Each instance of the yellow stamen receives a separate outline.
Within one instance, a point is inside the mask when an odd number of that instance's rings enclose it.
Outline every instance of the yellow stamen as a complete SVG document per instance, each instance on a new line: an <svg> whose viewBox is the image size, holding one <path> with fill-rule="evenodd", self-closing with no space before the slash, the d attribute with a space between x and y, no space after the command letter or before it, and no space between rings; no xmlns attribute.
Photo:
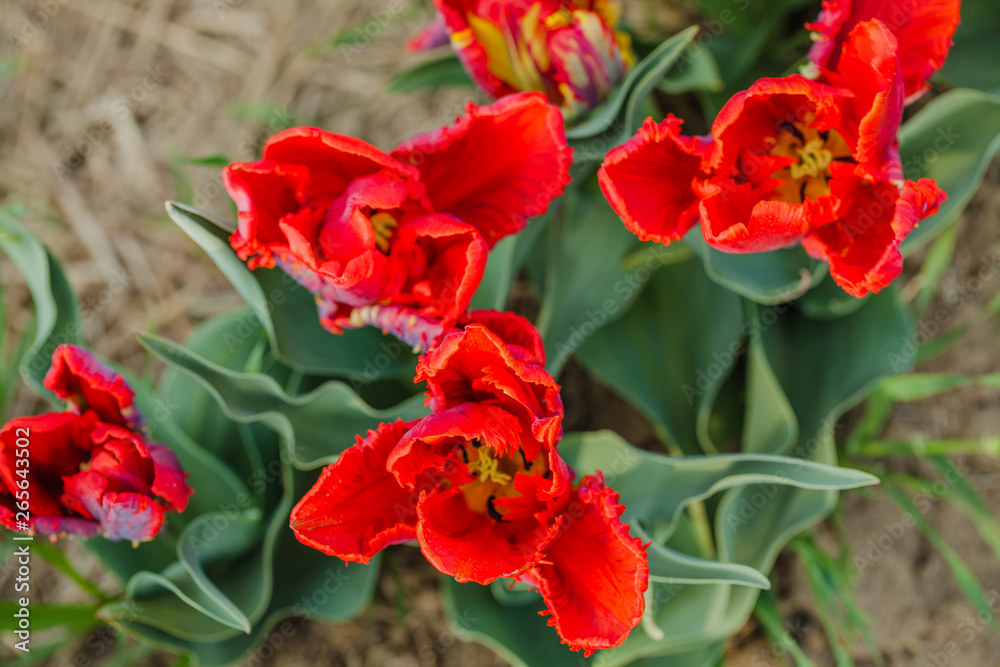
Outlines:
<svg viewBox="0 0 1000 667"><path fill-rule="evenodd" d="M824 147L824 141L819 137L808 142L798 151L799 163L791 165L791 175L793 179L801 178L807 175L814 178L818 177L822 171L826 169L833 160L833 155L831 151Z"/></svg>
<svg viewBox="0 0 1000 667"><path fill-rule="evenodd" d="M482 446L477 449L478 456L476 460L472 461L468 464L470 473L479 476L477 481L482 482L490 481L499 484L509 484L512 480L512 476L504 473L499 470L499 461L491 456L486 446Z"/></svg>
<svg viewBox="0 0 1000 667"><path fill-rule="evenodd" d="M398 222L393 216L386 212L380 211L371 216L370 219L375 235L376 244L379 249L384 252L388 252L389 244L389 239L392 237L393 231L398 226Z"/></svg>

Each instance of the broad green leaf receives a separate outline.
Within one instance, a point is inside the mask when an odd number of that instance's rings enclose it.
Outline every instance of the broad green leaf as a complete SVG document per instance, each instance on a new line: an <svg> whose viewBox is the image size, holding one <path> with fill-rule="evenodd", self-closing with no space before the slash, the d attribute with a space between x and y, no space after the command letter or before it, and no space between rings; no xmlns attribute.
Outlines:
<svg viewBox="0 0 1000 667"><path fill-rule="evenodd" d="M656 270L671 260L675 250L655 245L656 254L650 254L634 266L627 263L632 252L642 246L635 236L627 230L599 192L592 181L572 190L563 210L549 222L547 243L537 251L544 260L544 276L534 275L535 283L543 283L541 308L536 325L545 342L548 371L557 376L572 354L580 349L590 337L626 312Z"/></svg>
<svg viewBox="0 0 1000 667"><path fill-rule="evenodd" d="M891 288L868 300L856 313L830 321L811 320L793 309L784 310L779 317L756 330L763 356L754 363L767 361L777 383L770 388L773 393L780 388L798 423L798 436L792 441L781 438L755 438L744 441L744 451L756 449L829 464L836 463L834 431L838 416L870 392L880 378L897 368L906 368L913 360L893 358L912 336L912 319ZM831 490L813 490L753 485L727 492L715 511L715 529L720 560L740 563L767 573L782 546L794 535L826 516L836 504L836 493ZM733 588L723 623L733 631L742 624L753 608L757 591L745 588Z"/></svg>
<svg viewBox="0 0 1000 667"><path fill-rule="evenodd" d="M386 93L402 93L428 89L435 89L448 86L455 87L474 87L473 83L458 57L453 54L449 54L419 64L393 77L386 86Z"/></svg>
<svg viewBox="0 0 1000 667"><path fill-rule="evenodd" d="M263 326L273 344L275 356L283 363L303 373L322 375L348 375L355 386L368 384L382 378L412 376L416 356L395 340L370 327L348 331L339 337L325 330L320 326L313 296L285 273L277 269L261 269L251 272L230 247L225 230L230 226L194 208L170 201L167 205L168 215L207 253L254 311L244 326L222 336L228 346L240 345L247 339L255 326Z"/></svg>
<svg viewBox="0 0 1000 667"><path fill-rule="evenodd" d="M664 265L653 273L643 265L632 274L632 283L623 278L619 283L632 299L644 281L648 283L632 307L619 319L594 329L577 352L588 371L626 399L651 421L658 435L676 450L694 455L710 449L701 441L706 433L711 405L723 382L734 366L741 350L743 315L739 297L708 279L698 261Z"/></svg>
<svg viewBox="0 0 1000 667"><path fill-rule="evenodd" d="M341 381L329 381L306 395L291 397L270 376L253 373L237 373L212 363L167 340L147 334L138 334L139 341L166 363L189 374L213 394L231 419L240 423L264 422L282 436L291 462L298 467L311 469L333 462L340 452L354 444L356 435L362 435L382 422L403 418L412 419L426 414L422 396L417 396L391 410L374 410Z"/></svg>
<svg viewBox="0 0 1000 667"><path fill-rule="evenodd" d="M574 150L574 161L579 162L600 162L610 149L625 142L636 132L642 122L641 105L664 76L678 61L697 33L698 27L692 26L666 40L644 59L633 67L622 83L614 90L606 101L596 108L580 123L566 129L566 136Z"/></svg>
<svg viewBox="0 0 1000 667"><path fill-rule="evenodd" d="M637 667L714 667L719 659L720 647L714 646L695 648L672 655L658 655L654 648L651 652L648 637L643 644L645 652L631 650L632 637L641 638L644 634L641 627L634 629L629 640L620 648L599 651L588 659L562 645L556 633L537 612L545 609L541 601L525 606L510 607L499 604L493 599L489 587L472 583L460 584L447 577L442 579L442 592L445 608L453 630L461 637L473 640L488 646L514 667L620 667L626 665ZM646 655L657 655L647 661L642 658Z"/></svg>
<svg viewBox="0 0 1000 667"><path fill-rule="evenodd" d="M193 663L205 667L221 667L238 661L265 640L274 648L290 641L297 631L297 625L283 619L290 615L328 621L346 620L356 615L370 603L377 577L379 558L375 557L369 565L351 564L349 568L343 562L303 545L297 541L288 526L288 515L294 501L301 497L315 480L315 474L297 473L286 467L284 478L284 497L271 518L263 549L268 577L269 602L248 634L240 633L227 639L210 641L185 640L134 619L119 619L126 630L146 642L173 652L181 652L193 657Z"/></svg>
<svg viewBox="0 0 1000 667"><path fill-rule="evenodd" d="M57 627L64 627L72 631L83 631L100 624L100 620L96 616L99 605L46 605L33 601L28 607L30 627L31 631L37 631ZM0 629L8 634L19 627L19 618L13 615L22 609L17 599L0 599Z"/></svg>
<svg viewBox="0 0 1000 667"><path fill-rule="evenodd" d="M504 238L494 246L490 252L483 277L469 305L469 311L484 309L504 310L511 285L516 276L515 254L520 235Z"/></svg>
<svg viewBox="0 0 1000 667"><path fill-rule="evenodd" d="M693 249L703 262L707 274L714 281L732 291L758 303L770 305L791 301L804 293L819 282L825 273L826 265L810 258L800 246L763 253L741 254L725 253L710 247L704 240L700 228L696 227L684 238L684 243Z"/></svg>
<svg viewBox="0 0 1000 667"><path fill-rule="evenodd" d="M1000 31L1000 15L996 10L996 5L990 0L964 0L961 4L961 22L953 37L953 44L948 53L947 61L939 74L954 85L974 88L994 94L1000 94L1000 71L989 65L1000 59L1000 46L995 38Z"/></svg>
<svg viewBox="0 0 1000 667"><path fill-rule="evenodd" d="M795 306L801 310L807 317L814 319L833 319L846 316L855 312L865 304L870 295L862 298L858 298L846 292L829 276L820 276L818 284L795 301Z"/></svg>
<svg viewBox="0 0 1000 667"><path fill-rule="evenodd" d="M718 91L725 87L716 62L710 51L701 48L697 49L692 48L677 64L671 72L661 80L657 87L661 91L668 94L676 95L692 91Z"/></svg>
<svg viewBox="0 0 1000 667"><path fill-rule="evenodd" d="M620 501L626 508L624 518L628 521L638 521L646 528L654 528L654 536L663 540L662 526L675 524L681 511L695 501L705 499L723 490L755 484L763 484L822 490L855 488L877 483L878 479L861 471L830 466L796 458L763 454L742 454L699 456L669 456L641 450L631 446L611 431L567 434L560 445L560 453L578 474L584 475L599 471L603 473L607 484L620 493Z"/></svg>
<svg viewBox="0 0 1000 667"><path fill-rule="evenodd" d="M773 371L759 342L751 342L747 355L747 393L743 435L743 447L751 451L778 452L785 451L798 439L798 420Z"/></svg>
<svg viewBox="0 0 1000 667"><path fill-rule="evenodd" d="M42 381L51 364L51 355L59 344L83 344L77 299L57 259L47 250L43 244L15 219L10 208L1 208L0 213L0 248L10 257L26 281L34 303L35 313L35 339L21 361L20 368L21 377L31 389L54 405L62 405L52 393L43 387Z"/></svg>
<svg viewBox="0 0 1000 667"><path fill-rule="evenodd" d="M261 457L274 458L257 451L250 451L237 423L227 417L212 394L191 376L169 366L162 375L157 391L159 400L167 407L174 422L191 438L197 438L199 443L229 465L232 470L244 478L261 466ZM199 325L185 342L185 347L209 361L234 371L244 371L255 356L255 352L267 337L248 307L227 315L213 318ZM259 450L264 444L256 441L253 450ZM228 338L236 332L237 339Z"/></svg>
<svg viewBox="0 0 1000 667"><path fill-rule="evenodd" d="M899 134L900 151L905 177L910 179L933 178L949 197L937 214L923 221L904 241L901 246L904 257L909 255L940 233L960 215L976 192L988 166L1000 146L1000 98L974 90L956 89L943 94L932 101L901 127Z"/></svg>
<svg viewBox="0 0 1000 667"><path fill-rule="evenodd" d="M647 549L651 581L669 584L675 583L688 584L727 584L747 586L764 589L770 588L770 582L765 576L756 570L742 565L692 557L674 550L664 545L654 542ZM631 533L648 541L648 537L633 525Z"/></svg>

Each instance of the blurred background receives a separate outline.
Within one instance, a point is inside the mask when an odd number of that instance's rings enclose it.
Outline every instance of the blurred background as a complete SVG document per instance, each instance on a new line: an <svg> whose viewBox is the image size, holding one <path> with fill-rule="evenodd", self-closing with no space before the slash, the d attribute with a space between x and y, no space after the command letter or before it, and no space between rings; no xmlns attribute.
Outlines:
<svg viewBox="0 0 1000 667"><path fill-rule="evenodd" d="M417 132L446 124L462 111L468 88L388 95L387 82L417 61L402 45L431 19L430 5L412 0L285 0L0 0L0 206L17 205L25 222L65 264L82 306L87 338L98 353L141 373L158 371L132 337L133 330L153 331L179 342L205 317L239 307L243 302L202 251L164 216L163 201L175 198L230 217L230 203L218 175L227 161L255 159L267 137L291 125L313 125L358 137L387 150ZM1000 666L1000 638L973 612L953 574L959 558L1000 610L1000 571L996 554L942 493L926 495L926 519L950 547L945 551L917 530L896 531L903 511L882 493L846 493L837 518L816 532L818 540L842 530L854 552L847 557L857 583L850 612L871 620L871 639L891 666ZM398 547L388 552L373 606L355 622L332 626L297 620L287 641L252 656L245 664L405 667L506 665L488 649L459 641L442 615L436 573L413 548ZM961 325L992 299L1000 286L1000 168L994 164L978 194L959 222L955 258L945 272L938 300L948 304L952 325ZM884 439L969 439L1000 431L999 392L969 387L896 408ZM641 417L572 364L562 377L568 430L612 428L639 446L654 436ZM776 568L776 599L788 632L816 665L844 665L826 641L821 614L799 559L781 558ZM173 656L148 654L105 628L40 665L172 665ZM988 321L920 370L972 374L1000 372L1000 342L995 321ZM664 0L626 0L627 13L635 29L661 35L700 21L694 5ZM726 664L731 667L794 664L784 650L773 650L754 619L731 643ZM0 276L8 318L1 333L14 343L28 326L32 303L22 280L6 257L1 257ZM959 465L996 517L1000 508L1000 461L981 453L959 459ZM75 595L60 573L39 574L37 601L67 602ZM9 390L0 396L1 417L36 412L41 406L29 393ZM848 648L857 666L876 665L860 635ZM894 463L897 472L920 475L930 465L917 459ZM0 596L13 596L10 566L0 571ZM904 291L924 258L924 252L909 263L900 284ZM70 557L94 568L85 550L71 543ZM819 1L802 8L803 17L816 16ZM948 655L947 645L962 642L960 655Z"/></svg>

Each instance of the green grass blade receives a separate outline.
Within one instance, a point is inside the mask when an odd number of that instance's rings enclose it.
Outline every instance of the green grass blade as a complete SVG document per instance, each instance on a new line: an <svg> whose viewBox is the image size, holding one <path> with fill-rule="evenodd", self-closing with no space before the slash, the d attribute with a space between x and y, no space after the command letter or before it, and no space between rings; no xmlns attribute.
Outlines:
<svg viewBox="0 0 1000 667"><path fill-rule="evenodd" d="M808 659L795 639L786 631L784 620L778 608L770 591L762 591L758 598L754 613L761 624L776 654L779 649L791 655L798 667L816 667L815 663Z"/></svg>
<svg viewBox="0 0 1000 667"><path fill-rule="evenodd" d="M918 321L935 296L939 282L950 264L954 252L957 235L957 224L950 224L930 248L919 273L919 290L914 300L914 307Z"/></svg>
<svg viewBox="0 0 1000 667"><path fill-rule="evenodd" d="M946 561L960 589L977 612L982 612L988 615L990 627L1000 636L1000 625L990 609L986 594L975 575L943 537L927 520L911 500L893 483L885 483L885 490L904 511L910 514L917 527Z"/></svg>

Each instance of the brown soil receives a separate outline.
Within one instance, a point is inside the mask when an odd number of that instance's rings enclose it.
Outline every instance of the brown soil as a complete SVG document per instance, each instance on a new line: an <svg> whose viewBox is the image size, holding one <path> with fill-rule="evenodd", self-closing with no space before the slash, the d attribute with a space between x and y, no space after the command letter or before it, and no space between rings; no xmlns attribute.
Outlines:
<svg viewBox="0 0 1000 667"><path fill-rule="evenodd" d="M162 201L177 196L170 169L171 157L223 153L234 159L252 159L265 138L290 120L280 109L293 109L298 122L314 123L389 148L418 131L442 125L461 110L462 91L387 96L383 91L387 79L413 59L399 47L423 23L402 0L267 3L262 0L5 0L0 12L1 58L17 55L20 71L0 89L0 203L21 202L29 207L28 224L64 262L88 315L86 334L96 351L138 371L148 362L130 332L142 328L181 341L197 322L242 303L204 254L163 216ZM874 621L872 631L888 665L981 667L1000 664L1000 639L988 629L968 633L962 624L974 616L943 560L915 528L906 530L858 579L857 600ZM297 637L266 664L284 667L312 664L387 667L503 665L488 649L454 640L437 596L437 575L413 548L391 549L400 576L384 570L372 608L354 622L335 625L301 622ZM893 416L886 437L971 437L1000 433L997 391L968 389L901 407ZM968 288L984 257L999 252L1000 169L994 169L962 221L957 256L945 279L946 289ZM609 392L573 368L565 378L569 430L612 427L638 445L651 442L649 425ZM833 665L802 574L792 558L779 562L779 599L794 634L818 666ZM947 504L937 501L925 514L991 592L1000 589L1000 567L971 524ZM850 542L860 555L901 517L898 507L877 492L845 495L843 506ZM998 372L996 323L984 324L923 370L971 373ZM767 647L753 621L730 645L729 667L787 664ZM1000 463L990 457L969 457L966 462L974 482L996 514L1000 507ZM17 332L25 327L31 303L23 282L6 259L2 259L0 277ZM229 213L216 169L189 168L197 204L220 213ZM360 23L368 25L375 37L315 58L305 48ZM959 323L996 293L998 278L992 275L951 318ZM38 584L49 601L74 599L71 587L52 572ZM233 100L277 105L254 120L238 120L226 105ZM30 414L39 404L25 391L13 407L15 414ZM859 666L874 665L859 640L854 652ZM914 461L897 461L898 470L929 473ZM77 647L69 647L53 664L71 664ZM79 545L69 545L73 559L90 562ZM678 21L678 13L660 9L664 23ZM9 573L0 570L0 588L5 596ZM169 664L154 657L144 664ZM953 641L958 654L946 655Z"/></svg>

